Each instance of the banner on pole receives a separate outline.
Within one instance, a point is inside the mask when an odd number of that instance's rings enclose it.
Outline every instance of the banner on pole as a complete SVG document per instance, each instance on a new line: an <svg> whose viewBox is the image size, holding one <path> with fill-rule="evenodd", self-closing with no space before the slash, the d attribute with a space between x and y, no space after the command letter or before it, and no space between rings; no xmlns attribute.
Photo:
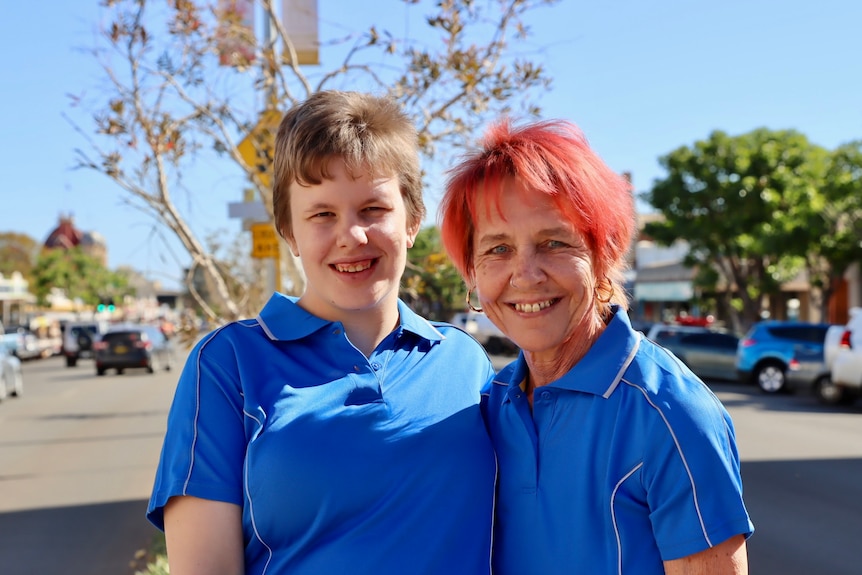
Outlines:
<svg viewBox="0 0 862 575"><path fill-rule="evenodd" d="M293 49L292 53L289 46L284 46L283 61L288 64L294 62L299 65L319 65L318 11L317 0L282 0L282 21Z"/></svg>

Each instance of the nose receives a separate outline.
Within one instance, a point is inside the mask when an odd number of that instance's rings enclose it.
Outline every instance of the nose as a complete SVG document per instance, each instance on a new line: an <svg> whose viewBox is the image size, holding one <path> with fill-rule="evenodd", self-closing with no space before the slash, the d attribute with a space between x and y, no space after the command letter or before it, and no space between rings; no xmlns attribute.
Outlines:
<svg viewBox="0 0 862 575"><path fill-rule="evenodd" d="M547 277L542 268L540 258L534 253L519 252L513 260L514 265L510 279L510 286L518 288L526 288L541 284L546 281Z"/></svg>
<svg viewBox="0 0 862 575"><path fill-rule="evenodd" d="M366 227L362 222L355 218L345 218L339 224L337 239L339 247L353 247L366 244L368 240Z"/></svg>

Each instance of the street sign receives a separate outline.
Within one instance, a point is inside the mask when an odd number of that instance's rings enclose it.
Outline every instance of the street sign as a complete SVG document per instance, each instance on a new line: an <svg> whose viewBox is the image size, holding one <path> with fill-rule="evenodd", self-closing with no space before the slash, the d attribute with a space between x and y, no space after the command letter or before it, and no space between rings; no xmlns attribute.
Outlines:
<svg viewBox="0 0 862 575"><path fill-rule="evenodd" d="M257 258L279 258L279 240L278 235L270 222L259 222L251 225L252 237L252 257Z"/></svg>
<svg viewBox="0 0 862 575"><path fill-rule="evenodd" d="M255 171L261 183L269 190L272 186L272 176L275 136L282 117L282 113L274 109L269 109L264 111L256 125L237 146L237 150L247 165Z"/></svg>
<svg viewBox="0 0 862 575"><path fill-rule="evenodd" d="M228 202L228 218L251 219L260 221L267 219L269 215L264 204L259 201L254 201L250 202Z"/></svg>

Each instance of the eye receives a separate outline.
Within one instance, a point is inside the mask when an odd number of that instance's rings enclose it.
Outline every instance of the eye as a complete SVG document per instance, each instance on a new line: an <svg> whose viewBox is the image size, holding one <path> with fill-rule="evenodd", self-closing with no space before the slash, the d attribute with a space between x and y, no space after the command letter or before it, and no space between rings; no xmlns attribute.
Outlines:
<svg viewBox="0 0 862 575"><path fill-rule="evenodd" d="M365 208L364 207L363 211L373 213L383 212L388 211L388 208L383 206L369 206Z"/></svg>
<svg viewBox="0 0 862 575"><path fill-rule="evenodd" d="M330 217L334 216L334 212L329 211L325 211L323 212L319 212L311 214L310 219L321 219Z"/></svg>
<svg viewBox="0 0 862 575"><path fill-rule="evenodd" d="M488 250L488 253L498 255L507 253L509 250L508 246L502 245L497 245Z"/></svg>
<svg viewBox="0 0 862 575"><path fill-rule="evenodd" d="M568 247L568 244L559 240L548 240L546 243L547 247L551 248L552 249L563 248Z"/></svg>

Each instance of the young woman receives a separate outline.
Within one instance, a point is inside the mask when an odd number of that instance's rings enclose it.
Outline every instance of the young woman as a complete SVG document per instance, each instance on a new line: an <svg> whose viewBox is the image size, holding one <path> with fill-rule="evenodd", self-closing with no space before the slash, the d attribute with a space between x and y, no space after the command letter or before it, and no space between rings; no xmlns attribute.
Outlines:
<svg viewBox="0 0 862 575"><path fill-rule="evenodd" d="M451 326L429 322L415 314L398 297L399 283L424 214L415 127L393 101L360 93L320 92L287 112L276 138L273 201L277 229L303 264L308 286L298 298L275 293L256 319L233 322L208 335L191 353L176 392L147 517L165 531L171 574L374 575L489 573L495 458L479 411L480 390L493 371L486 353L471 337Z"/></svg>

